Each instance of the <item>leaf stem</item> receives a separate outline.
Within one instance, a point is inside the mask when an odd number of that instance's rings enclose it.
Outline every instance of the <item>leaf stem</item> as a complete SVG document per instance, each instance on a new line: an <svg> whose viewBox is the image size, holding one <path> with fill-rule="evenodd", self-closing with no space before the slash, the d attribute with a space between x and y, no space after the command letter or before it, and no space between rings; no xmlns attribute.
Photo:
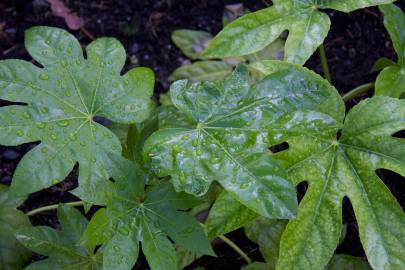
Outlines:
<svg viewBox="0 0 405 270"><path fill-rule="evenodd" d="M247 264L251 264L252 262L252 261L245 252L240 249L235 243L225 236L223 235L219 235L218 238L219 238L227 244L239 254L247 263Z"/></svg>
<svg viewBox="0 0 405 270"><path fill-rule="evenodd" d="M323 44L321 44L318 49L319 50L320 58L324 75L325 78L330 82L332 81L331 74L329 68L328 61L326 56L325 49Z"/></svg>
<svg viewBox="0 0 405 270"><path fill-rule="evenodd" d="M26 213L27 216L32 216L38 213L40 213L46 211L53 210L58 208L59 204L52 204L54 205L50 205L42 207L35 209L32 210ZM82 201L77 201L73 202L63 203L63 204L71 206L83 206L84 202Z"/></svg>
<svg viewBox="0 0 405 270"><path fill-rule="evenodd" d="M347 93L343 95L342 99L346 102L362 94L375 87L375 83L373 82L356 87Z"/></svg>
<svg viewBox="0 0 405 270"><path fill-rule="evenodd" d="M128 159L133 161L134 159L134 153L133 148L136 143L138 134L138 132L135 124L130 124L128 128L127 136L126 141L126 147L124 147L123 152L123 156Z"/></svg>

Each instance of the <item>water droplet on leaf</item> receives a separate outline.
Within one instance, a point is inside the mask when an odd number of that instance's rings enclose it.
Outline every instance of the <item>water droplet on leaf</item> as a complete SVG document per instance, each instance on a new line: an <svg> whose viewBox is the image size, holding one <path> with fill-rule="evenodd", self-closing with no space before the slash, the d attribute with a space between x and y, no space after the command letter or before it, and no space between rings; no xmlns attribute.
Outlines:
<svg viewBox="0 0 405 270"><path fill-rule="evenodd" d="M49 79L49 75L48 75L44 73L42 74L38 77L42 80L48 80Z"/></svg>

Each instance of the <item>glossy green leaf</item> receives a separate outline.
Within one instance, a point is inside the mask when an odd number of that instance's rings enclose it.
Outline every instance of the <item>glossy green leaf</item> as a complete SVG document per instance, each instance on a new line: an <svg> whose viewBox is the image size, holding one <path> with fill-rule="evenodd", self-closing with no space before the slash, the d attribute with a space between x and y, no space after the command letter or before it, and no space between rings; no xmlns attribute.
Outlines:
<svg viewBox="0 0 405 270"><path fill-rule="evenodd" d="M23 245L37 253L47 256L47 259L32 264L26 268L30 270L55 269L55 270L62 269L92 270L101 269L102 259L103 254L98 250L94 255L95 245L83 245L78 242L85 229L88 222L84 216L77 210L72 207L64 205L60 205L58 209L58 218L61 225L61 230L56 230L49 227L29 227L21 229L16 232L16 237Z"/></svg>
<svg viewBox="0 0 405 270"><path fill-rule="evenodd" d="M209 215L205 223L205 228L209 238L213 238L216 236L228 233L242 227L258 217L258 213L254 212L242 204L231 196L229 192L223 191L218 197L210 210Z"/></svg>
<svg viewBox="0 0 405 270"><path fill-rule="evenodd" d="M182 66L178 68L170 75L169 80L173 81L178 80L184 79L188 79L194 82L203 81L211 81L222 80L232 72L232 66L224 61L201 61Z"/></svg>
<svg viewBox="0 0 405 270"><path fill-rule="evenodd" d="M315 0L273 0L273 6L244 16L227 25L209 44L203 55L209 57L225 57L246 55L259 51L279 37L283 31L288 30L289 34L285 47L285 60L291 62L300 64L304 64L306 61L323 41L328 33L330 26L330 20L326 13L319 10L330 8L347 12L355 10L360 8L382 4L391 3L395 0L327 0L323 1Z"/></svg>
<svg viewBox="0 0 405 270"><path fill-rule="evenodd" d="M372 269L365 259L348 255L338 254L340 255L334 255L334 256L330 262L326 270L370 270Z"/></svg>
<svg viewBox="0 0 405 270"><path fill-rule="evenodd" d="M95 245L106 244L106 256L104 260L104 266L108 265L115 266L120 269L131 269L136 260L138 243L141 242L142 249L152 269L177 269L176 255L173 244L169 241L168 236L177 244L189 250L202 254L212 255L213 252L203 230L197 221L187 213L177 210L190 208L200 203L197 198L183 193L176 193L170 184L161 182L151 188L147 194L143 194L144 180L144 174L138 166L128 161L116 165L118 170L124 171L127 177L116 179L107 202L107 208L98 210L91 221L81 241ZM107 257L109 247L119 247L123 253L118 256L124 258L120 261L114 258L111 248L111 256ZM129 248L135 252L125 253L125 246Z"/></svg>
<svg viewBox="0 0 405 270"><path fill-rule="evenodd" d="M20 244L14 236L15 231L21 228L31 226L28 217L26 216L20 211L16 209L22 202L25 199L10 199L8 195L8 187L0 184L0 269L17 270L22 269L26 264L31 255L31 252Z"/></svg>
<svg viewBox="0 0 405 270"><path fill-rule="evenodd" d="M102 116L116 122L128 123L142 121L148 116L152 106L151 96L153 91L154 78L151 70L144 68L136 68L121 76L120 72L125 62L126 56L123 46L114 38L102 38L96 40L86 47L87 59L84 59L82 50L78 41L69 33L61 29L46 27L33 27L25 32L25 45L31 56L44 67L40 68L29 62L18 60L5 60L0 62L0 98L11 101L27 103L27 106L15 105L0 108L0 143L4 145L17 145L28 142L41 141L39 145L24 156L16 169L10 191L15 196L24 195L57 184L69 174L76 162L79 162L79 189L74 193L89 203L103 204L107 178L114 175L105 175L103 167L109 152L121 153L120 141L109 130L93 120L93 116Z"/></svg>
<svg viewBox="0 0 405 270"><path fill-rule="evenodd" d="M405 92L405 31L404 27L405 23L405 15L400 8L393 4L391 5L384 5L380 6L380 10L384 13L384 24L390 35L393 45L398 56L398 62L395 64L384 68L377 78L376 83L376 95L382 95L400 98Z"/></svg>
<svg viewBox="0 0 405 270"><path fill-rule="evenodd" d="M266 144L266 131L260 125L260 112L255 110L252 105L258 101L250 89L248 73L246 67L240 65L233 74L221 83L214 83L206 82L189 85L187 81L179 81L173 84L170 91L173 103L181 111L194 123L192 128L168 128L160 130L149 137L145 145L144 151L152 159L152 165L159 176L170 175L176 189L199 195L205 194L212 181L218 179L222 186L248 207L264 215L284 218L293 217L296 205L295 192L282 168L264 151Z"/></svg>
<svg viewBox="0 0 405 270"><path fill-rule="evenodd" d="M246 226L245 227L245 232L248 238L259 245L260 251L263 257L267 263L268 269L276 269L277 262L279 253L280 241L281 237L287 223L286 221L271 220L263 218L258 218Z"/></svg>
<svg viewBox="0 0 405 270"><path fill-rule="evenodd" d="M170 175L176 189L199 195L204 194L213 180L217 180L233 197L252 210L264 216L274 218L288 218L294 216L296 200L295 191L289 183L283 170L268 153L268 149L272 144L269 140L269 127L291 132L306 131L316 137L321 126L333 130L341 126L330 117L326 117L323 113L339 114L344 105L335 89L318 75L296 65L288 64L293 68L270 76L250 87L247 70L240 65L231 76L221 83L204 82L190 85L185 81L180 81L173 84L170 91L173 103L190 121L194 122L193 127L174 127L162 129L155 133L147 140L144 150L159 176ZM341 102L339 108L330 107L337 102ZM273 61L283 67L283 62ZM338 119L344 115L337 115Z"/></svg>
<svg viewBox="0 0 405 270"><path fill-rule="evenodd" d="M401 253L405 246L405 216L398 203L376 173L377 169L384 168L405 175L405 143L403 139L393 138L392 134L404 128L405 101L384 97L376 97L361 102L349 112L343 125L341 138L337 139L338 128L332 134L330 129L319 126L319 135L316 136L300 131L295 134L277 133L278 143L286 141L289 145L288 149L275 155L277 159L282 160L295 184L307 180L309 187L299 207L297 218L289 222L282 238L280 253L277 269L323 269L327 264L339 242L342 225L342 202L344 197L348 198L352 204L359 228L360 239L370 264L374 269L397 270L405 268L405 260ZM330 106L330 111L340 107L339 117L330 115L337 122L342 120L344 109L340 102Z"/></svg>
<svg viewBox="0 0 405 270"><path fill-rule="evenodd" d="M185 55L189 58L194 60L197 59L205 59L201 55L201 53L206 47L208 43L212 38L212 35L209 33L204 31L200 31L181 29L182 30L177 30L172 33L171 38L175 44L183 53Z"/></svg>

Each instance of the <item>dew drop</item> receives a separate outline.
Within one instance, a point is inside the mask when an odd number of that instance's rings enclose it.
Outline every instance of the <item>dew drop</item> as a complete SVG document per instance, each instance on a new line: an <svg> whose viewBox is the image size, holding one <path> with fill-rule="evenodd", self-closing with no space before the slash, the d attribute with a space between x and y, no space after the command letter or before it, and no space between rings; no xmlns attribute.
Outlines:
<svg viewBox="0 0 405 270"><path fill-rule="evenodd" d="M76 60L76 64L79 65L81 64L81 61L80 60Z"/></svg>
<svg viewBox="0 0 405 270"><path fill-rule="evenodd" d="M241 189L246 189L249 185L249 183L243 182L245 183L241 183L240 186Z"/></svg>
<svg viewBox="0 0 405 270"><path fill-rule="evenodd" d="M196 147L198 145L198 141L197 140L193 140L191 144L192 144L192 146Z"/></svg>
<svg viewBox="0 0 405 270"><path fill-rule="evenodd" d="M24 135L23 131L19 130L16 131L17 136L21 137L22 136Z"/></svg>
<svg viewBox="0 0 405 270"><path fill-rule="evenodd" d="M46 128L45 127L45 123L41 122L37 122L39 123L36 123L36 127L40 129Z"/></svg>
<svg viewBox="0 0 405 270"><path fill-rule="evenodd" d="M115 246L113 248L115 252L116 250L116 252L120 251L120 250L119 246Z"/></svg>
<svg viewBox="0 0 405 270"><path fill-rule="evenodd" d="M129 230L125 227L121 227L119 230L121 234L125 235L129 235Z"/></svg>
<svg viewBox="0 0 405 270"><path fill-rule="evenodd" d="M42 74L38 77L42 80L48 80L49 79L49 75L48 75L44 73Z"/></svg>
<svg viewBox="0 0 405 270"><path fill-rule="evenodd" d="M174 146L173 144L173 149L175 152L179 152L181 149L180 145L176 144Z"/></svg>
<svg viewBox="0 0 405 270"><path fill-rule="evenodd" d="M41 107L43 108L40 108L41 113L47 113L48 111L49 110L45 107Z"/></svg>
<svg viewBox="0 0 405 270"><path fill-rule="evenodd" d="M67 61L63 60L61 63L63 67L67 67L68 64Z"/></svg>
<svg viewBox="0 0 405 270"><path fill-rule="evenodd" d="M72 52L72 47L68 47L66 51L67 51L68 54L71 54Z"/></svg>
<svg viewBox="0 0 405 270"><path fill-rule="evenodd" d="M345 191L345 185L340 183L337 185L337 186L340 191Z"/></svg>
<svg viewBox="0 0 405 270"><path fill-rule="evenodd" d="M129 80L125 79L124 82L127 86L129 84Z"/></svg>
<svg viewBox="0 0 405 270"><path fill-rule="evenodd" d="M48 150L47 148L43 148L42 147L41 152L45 154L46 152L47 154Z"/></svg>
<svg viewBox="0 0 405 270"><path fill-rule="evenodd" d="M52 181L52 185L53 183L54 185L59 183L59 179L53 179Z"/></svg>
<svg viewBox="0 0 405 270"><path fill-rule="evenodd" d="M26 119L30 119L31 117L31 116L28 112L24 112L23 115L24 118Z"/></svg>
<svg viewBox="0 0 405 270"><path fill-rule="evenodd" d="M201 149L199 147L196 151L196 154L199 156L201 156L203 153Z"/></svg>
<svg viewBox="0 0 405 270"><path fill-rule="evenodd" d="M57 124L62 127L65 127L69 125L69 121L67 120L60 120L62 121L58 121Z"/></svg>
<svg viewBox="0 0 405 270"><path fill-rule="evenodd" d="M52 135L51 133L51 137L54 141L55 140L57 139L57 135L53 133Z"/></svg>
<svg viewBox="0 0 405 270"><path fill-rule="evenodd" d="M69 136L70 140L72 141L76 141L77 139L77 135L75 133L71 133Z"/></svg>
<svg viewBox="0 0 405 270"><path fill-rule="evenodd" d="M72 92L68 91L64 94L68 97L71 97L71 93Z"/></svg>
<svg viewBox="0 0 405 270"><path fill-rule="evenodd" d="M109 59L108 64L111 65L112 63L111 59L110 61Z"/></svg>

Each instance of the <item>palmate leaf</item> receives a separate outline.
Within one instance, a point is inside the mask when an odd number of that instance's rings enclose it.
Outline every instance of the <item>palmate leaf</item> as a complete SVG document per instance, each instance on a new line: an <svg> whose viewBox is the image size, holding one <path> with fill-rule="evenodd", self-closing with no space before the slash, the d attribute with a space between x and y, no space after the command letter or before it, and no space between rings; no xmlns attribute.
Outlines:
<svg viewBox="0 0 405 270"><path fill-rule="evenodd" d="M384 13L384 24L391 37L393 45L398 57L398 61L384 68L377 78L376 83L376 95L382 95L400 98L405 92L405 28L404 30L405 22L405 15L400 8L392 4L390 5L384 5L380 6L380 10Z"/></svg>
<svg viewBox="0 0 405 270"><path fill-rule="evenodd" d="M290 96L296 94L287 92L281 93L274 93L264 85L250 86L248 72L245 66L240 65L227 79L220 83L206 82L189 85L187 81L178 81L173 84L170 91L173 103L191 122L191 127L177 126L162 129L156 132L146 141L144 149L146 157L151 159L152 166L161 177L170 175L176 190L199 195L204 195L213 180L217 180L232 196L256 212L268 217L289 218L295 216L296 200L295 191L283 169L271 157L268 152L268 134L266 128L281 112L276 109L281 102L289 102ZM285 109L291 111L297 111L301 110L298 100L291 100L291 106Z"/></svg>
<svg viewBox="0 0 405 270"><path fill-rule="evenodd" d="M279 254L280 241L287 222L285 221L271 220L262 218L258 218L246 226L245 227L245 232L248 238L259 245L260 251L266 263L256 262L248 266L243 268L243 270L275 270ZM328 264L323 270L371 270L370 266L364 258L357 257L341 254L335 254Z"/></svg>
<svg viewBox="0 0 405 270"><path fill-rule="evenodd" d="M129 123L142 121L147 117L152 107L151 97L153 90L154 78L151 70L144 68L136 68L121 76L120 72L126 60L125 50L119 42L112 38L103 38L95 40L86 49L87 59L83 58L83 53L79 43L72 35L61 29L46 27L33 27L25 32L25 46L32 57L44 67L40 68L28 62L19 60L8 60L0 61L0 99L25 103L29 106L15 105L0 108L0 143L4 145L17 145L28 142L41 141L39 145L24 156L16 169L10 191L14 195L24 195L57 184L65 178L77 161L79 165L79 187L74 193L89 203L103 204L108 178L113 177L104 168L104 164L109 162L109 152L121 153L120 143L113 133L93 120L94 116L101 116L117 122Z"/></svg>
<svg viewBox="0 0 405 270"><path fill-rule="evenodd" d="M405 268L405 261L400 251L405 249L405 216L398 203L374 171L381 168L392 170L405 176L405 142L401 139L390 136L405 127L404 115L405 111L405 102L387 97L376 97L362 102L351 110L343 124L344 112L343 103L340 99L328 104L329 111L323 111L322 117L330 119L329 123L325 121L320 125L314 122L313 128L318 134L299 129L285 121L285 130L270 128L274 144L285 142L289 143L289 148L274 155L276 159L282 161L295 184L308 180L309 188L299 207L297 219L290 221L283 235L277 269L324 269L339 242L342 224L342 199L347 196L352 203L359 227L360 238L369 261L373 269L395 270ZM271 61L261 63L263 72L266 65L271 66L270 71L281 70L270 75L275 77L279 74L288 73L283 64ZM343 125L341 138L337 139L337 135L340 129L339 122ZM300 116L302 123L310 114Z"/></svg>
<svg viewBox="0 0 405 270"><path fill-rule="evenodd" d="M148 193L144 196L144 186L145 176L141 169L136 165L119 157L115 157L116 161L114 169L122 172L122 177L116 178L107 203L107 208L100 209L93 217L81 241L93 245L105 244L103 270L116 269L132 269L137 259L139 242L151 269L177 269L177 261L175 249L168 236L177 244L191 251L201 254L213 255L214 254L201 226L192 216L178 209L186 209L200 203L195 197L183 193L176 193L171 185L163 182L152 187Z"/></svg>
<svg viewBox="0 0 405 270"><path fill-rule="evenodd" d="M288 30L289 34L285 47L285 60L291 62L300 64L304 64L317 48L323 41L328 33L330 26L330 20L326 13L319 10L329 8L344 12L348 12L365 7L395 2L392 0L273 0L274 5L270 7L244 16L227 25L210 43L206 50L203 52L203 56L210 57L225 57L247 55L258 51L262 49L280 36L283 31Z"/></svg>
<svg viewBox="0 0 405 270"><path fill-rule="evenodd" d="M29 227L21 229L16 232L17 239L25 246L35 252L49 257L47 259L35 262L28 266L25 270L47 270L51 269L60 270L64 269L87 270L95 270L101 268L103 255L100 248L95 254L95 245L85 245L78 243L88 223L87 219L77 210L72 207L64 205L60 205L58 209L58 219L61 226L61 230L56 230L49 227L42 226L34 227Z"/></svg>
<svg viewBox="0 0 405 270"><path fill-rule="evenodd" d="M0 269L13 270L18 270L23 268L26 265L32 253L18 242L14 235L15 231L21 228L31 226L28 217L16 208L25 200L23 199L10 199L8 195L8 187L0 184Z"/></svg>

